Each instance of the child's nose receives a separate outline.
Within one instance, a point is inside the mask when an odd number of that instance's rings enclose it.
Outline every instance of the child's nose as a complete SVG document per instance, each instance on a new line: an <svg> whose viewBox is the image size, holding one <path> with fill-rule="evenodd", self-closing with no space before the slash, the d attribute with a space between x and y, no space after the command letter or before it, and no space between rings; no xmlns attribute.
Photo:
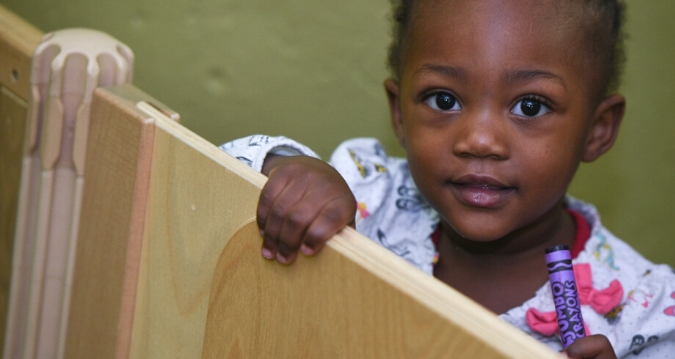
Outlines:
<svg viewBox="0 0 675 359"><path fill-rule="evenodd" d="M453 152L456 156L465 157L490 158L498 160L504 160L509 157L508 134L507 121L495 112L486 110L474 113L466 113L455 123L457 127L454 132L456 137L454 141Z"/></svg>

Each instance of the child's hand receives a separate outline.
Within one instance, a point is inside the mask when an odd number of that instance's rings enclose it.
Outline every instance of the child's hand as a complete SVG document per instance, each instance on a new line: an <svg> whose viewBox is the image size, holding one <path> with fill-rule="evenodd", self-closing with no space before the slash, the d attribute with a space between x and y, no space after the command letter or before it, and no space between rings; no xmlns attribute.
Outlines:
<svg viewBox="0 0 675 359"><path fill-rule="evenodd" d="M335 169L323 161L307 156L287 156L267 156L261 173L268 175L269 179L263 189L258 203L257 220L263 239L262 255L267 259L277 259L280 263L289 264L295 260L299 249L306 255L312 255L318 252L331 237L347 225L353 225L356 211L356 201L346 182Z"/></svg>
<svg viewBox="0 0 675 359"><path fill-rule="evenodd" d="M574 359L590 358L597 359L617 359L616 355L608 339L603 335L598 334L585 337L577 340L563 351L569 358Z"/></svg>

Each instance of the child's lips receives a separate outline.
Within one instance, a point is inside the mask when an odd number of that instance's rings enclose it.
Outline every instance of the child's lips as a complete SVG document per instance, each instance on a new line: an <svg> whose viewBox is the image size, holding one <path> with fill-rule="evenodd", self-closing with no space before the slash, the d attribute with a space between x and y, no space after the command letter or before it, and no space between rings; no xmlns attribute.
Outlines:
<svg viewBox="0 0 675 359"><path fill-rule="evenodd" d="M502 205L515 190L515 188L508 186L497 180L489 176L479 175L465 175L455 180L450 182L453 191L457 194L460 201L472 207L489 208L494 208Z"/></svg>

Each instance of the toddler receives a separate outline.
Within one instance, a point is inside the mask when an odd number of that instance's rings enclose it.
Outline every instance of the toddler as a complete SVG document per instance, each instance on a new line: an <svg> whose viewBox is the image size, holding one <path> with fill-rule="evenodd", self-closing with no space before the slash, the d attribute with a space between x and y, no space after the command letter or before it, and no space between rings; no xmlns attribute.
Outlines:
<svg viewBox="0 0 675 359"><path fill-rule="evenodd" d="M545 248L566 243L572 250L587 336L564 350L572 358L675 358L675 276L669 266L652 264L604 228L594 207L565 195L579 163L594 161L613 146L624 111L625 99L615 92L623 60L622 35L623 5L616 0L401 0L395 6L395 30L389 58L392 77L385 82L394 131L408 158L390 158L375 139L352 139L340 145L331 158L331 166L317 159L311 149L283 137L254 136L224 144L221 148L269 177L258 204L258 223L263 237L262 256L289 265L299 253L315 255L331 236L348 224L424 271L450 285L556 351L562 350L544 259Z"/></svg>

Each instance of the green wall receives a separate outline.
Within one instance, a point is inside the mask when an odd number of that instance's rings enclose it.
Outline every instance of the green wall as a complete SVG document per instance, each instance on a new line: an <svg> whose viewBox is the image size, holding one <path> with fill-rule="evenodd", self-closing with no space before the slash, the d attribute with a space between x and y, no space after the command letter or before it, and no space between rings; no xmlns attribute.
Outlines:
<svg viewBox="0 0 675 359"><path fill-rule="evenodd" d="M570 191L574 195L595 203L599 208L606 226L652 260L675 266L675 42L675 20L675 1L634 0L628 2L628 17L627 30L629 37L627 44L628 62L621 91L627 97L627 110L617 143L609 153L594 163L582 166Z"/></svg>
<svg viewBox="0 0 675 359"><path fill-rule="evenodd" d="M304 142L326 157L342 139L359 136L379 137L391 153L402 155L391 133L382 82L387 75L384 63L389 37L389 0L356 1L274 0L0 0L3 4L45 31L74 27L88 27L108 32L130 46L136 54L134 84L182 114L184 125L216 144L252 133L283 134ZM601 211L605 225L652 260L675 265L675 139L675 40L675 1L630 0L627 29L630 35L627 46L629 60L622 90L628 100L628 110L617 144L612 151L594 164L583 165L570 191L573 195L595 203Z"/></svg>

